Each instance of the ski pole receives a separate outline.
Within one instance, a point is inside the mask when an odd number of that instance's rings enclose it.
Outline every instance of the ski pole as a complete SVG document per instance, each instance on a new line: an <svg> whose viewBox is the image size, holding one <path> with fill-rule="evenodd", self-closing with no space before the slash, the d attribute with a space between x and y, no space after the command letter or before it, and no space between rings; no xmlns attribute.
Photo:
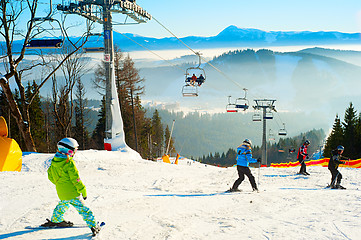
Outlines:
<svg viewBox="0 0 361 240"><path fill-rule="evenodd" d="M261 162L259 162L258 176L258 181L257 185L259 188L260 180L260 174Z"/></svg>

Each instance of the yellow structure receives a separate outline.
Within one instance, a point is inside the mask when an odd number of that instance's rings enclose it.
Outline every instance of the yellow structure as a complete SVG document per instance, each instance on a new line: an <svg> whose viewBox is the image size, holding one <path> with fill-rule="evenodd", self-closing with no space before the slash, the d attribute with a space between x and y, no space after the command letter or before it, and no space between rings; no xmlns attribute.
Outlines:
<svg viewBox="0 0 361 240"><path fill-rule="evenodd" d="M171 163L169 157L169 155L165 155L162 157L163 161L163 162L167 163Z"/></svg>
<svg viewBox="0 0 361 240"><path fill-rule="evenodd" d="M8 130L6 122L4 118L0 116L0 171L21 171L22 163L22 152L18 144L15 140L8 138Z"/></svg>

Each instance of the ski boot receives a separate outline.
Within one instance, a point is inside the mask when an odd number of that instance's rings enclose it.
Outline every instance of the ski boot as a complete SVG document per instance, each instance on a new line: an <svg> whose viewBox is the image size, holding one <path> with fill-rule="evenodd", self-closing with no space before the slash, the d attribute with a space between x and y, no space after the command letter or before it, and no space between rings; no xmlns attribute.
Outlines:
<svg viewBox="0 0 361 240"><path fill-rule="evenodd" d="M99 223L96 223L98 224L94 227L91 227L92 235L93 236L95 236L100 232L101 228L99 225Z"/></svg>
<svg viewBox="0 0 361 240"><path fill-rule="evenodd" d="M73 223L69 221L64 221L57 223L53 222L48 219L45 219L48 221L40 226L42 227L51 228L61 228L72 227L73 225Z"/></svg>
<svg viewBox="0 0 361 240"><path fill-rule="evenodd" d="M230 189L225 192L241 192L242 190L230 188Z"/></svg>
<svg viewBox="0 0 361 240"><path fill-rule="evenodd" d="M346 188L342 186L339 184L338 183L335 187L336 189L340 189L345 190Z"/></svg>
<svg viewBox="0 0 361 240"><path fill-rule="evenodd" d="M253 188L253 192L255 192L259 193L259 191L257 187L255 188Z"/></svg>
<svg viewBox="0 0 361 240"><path fill-rule="evenodd" d="M47 220L46 218L47 222L39 226L42 226L40 227L52 228L56 226L56 223L53 222L48 219Z"/></svg>

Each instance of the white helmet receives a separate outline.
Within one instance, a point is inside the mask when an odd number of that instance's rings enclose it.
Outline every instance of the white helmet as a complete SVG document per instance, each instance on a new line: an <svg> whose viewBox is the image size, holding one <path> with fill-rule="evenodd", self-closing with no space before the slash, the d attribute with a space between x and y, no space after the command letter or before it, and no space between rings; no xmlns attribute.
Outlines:
<svg viewBox="0 0 361 240"><path fill-rule="evenodd" d="M76 153L75 152L79 146L78 142L75 139L71 138L63 138L63 139L59 141L57 145L58 151L64 154L67 154L72 156Z"/></svg>
<svg viewBox="0 0 361 240"><path fill-rule="evenodd" d="M250 146L252 145L252 143L250 139L246 139L242 142Z"/></svg>

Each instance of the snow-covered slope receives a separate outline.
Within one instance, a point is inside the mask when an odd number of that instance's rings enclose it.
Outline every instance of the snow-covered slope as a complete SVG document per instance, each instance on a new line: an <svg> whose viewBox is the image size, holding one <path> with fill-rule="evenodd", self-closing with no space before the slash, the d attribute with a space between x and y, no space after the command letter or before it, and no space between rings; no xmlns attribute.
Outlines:
<svg viewBox="0 0 361 240"><path fill-rule="evenodd" d="M343 184L348 190L327 190L322 188L330 181L330 173L325 167L308 167L311 177L295 175L299 168L280 169L264 168L260 169L251 169L259 183L260 193L252 193L248 179L239 186L244 192L232 194L224 194L237 177L235 168L222 168L208 166L185 159L178 165L155 162L137 159L126 153L89 150L77 152L75 158L80 175L88 190L88 198L85 202L92 210L99 221L105 221L107 225L101 234L101 239L288 239L359 239L361 199L359 188L361 181L359 169L340 169L344 177ZM41 224L50 217L58 199L53 185L47 179L46 171L53 154L30 154L23 158L23 172L0 172L0 239L90 239L90 232L88 228L37 230L26 229L25 226ZM73 207L66 214L66 219L83 226L84 222Z"/></svg>

